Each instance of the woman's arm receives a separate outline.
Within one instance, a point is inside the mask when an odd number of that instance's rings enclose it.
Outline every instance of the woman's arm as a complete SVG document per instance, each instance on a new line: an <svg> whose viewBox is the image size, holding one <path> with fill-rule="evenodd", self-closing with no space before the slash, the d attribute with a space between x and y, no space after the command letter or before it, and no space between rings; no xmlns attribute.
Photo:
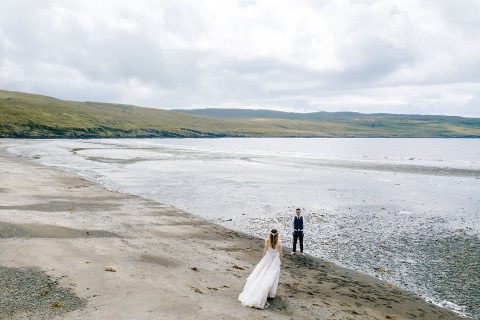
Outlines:
<svg viewBox="0 0 480 320"><path fill-rule="evenodd" d="M280 264L284 263L283 262L283 247L281 241L279 245L279 250Z"/></svg>

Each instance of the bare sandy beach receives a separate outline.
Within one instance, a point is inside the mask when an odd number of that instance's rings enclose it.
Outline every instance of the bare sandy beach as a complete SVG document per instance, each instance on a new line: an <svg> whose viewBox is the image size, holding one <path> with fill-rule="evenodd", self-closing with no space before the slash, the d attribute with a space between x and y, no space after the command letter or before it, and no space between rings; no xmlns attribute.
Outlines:
<svg viewBox="0 0 480 320"><path fill-rule="evenodd" d="M171 206L134 196L115 192L71 174L14 157L0 149L0 319L42 318L81 319L461 319L458 315L428 303L418 297L379 280L312 257L290 256L287 248L277 297L266 311L242 307L236 299L248 275L261 256L263 241L207 222Z"/></svg>

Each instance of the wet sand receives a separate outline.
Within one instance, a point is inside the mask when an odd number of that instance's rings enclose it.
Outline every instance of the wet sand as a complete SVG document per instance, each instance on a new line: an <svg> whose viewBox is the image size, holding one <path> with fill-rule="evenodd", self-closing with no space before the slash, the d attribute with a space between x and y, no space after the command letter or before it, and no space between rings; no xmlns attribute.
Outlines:
<svg viewBox="0 0 480 320"><path fill-rule="evenodd" d="M31 295L40 301L52 297L41 288L21 278L38 276L38 272L57 281L59 291L66 293L44 303L42 308L30 307L34 304L17 305L18 311L7 310L0 303L0 318L23 318L27 315L37 318L90 319L371 319L460 319L458 315L424 301L418 297L376 279L312 257L290 256L287 248L277 297L266 311L242 307L236 299L249 273L261 257L262 240L214 225L171 206L134 196L112 191L69 173L42 166L7 154L0 150L0 280L6 272L15 272L15 277L6 277L15 282L19 295ZM10 293L3 285L0 289L0 297ZM19 297L17 302L28 301Z"/></svg>

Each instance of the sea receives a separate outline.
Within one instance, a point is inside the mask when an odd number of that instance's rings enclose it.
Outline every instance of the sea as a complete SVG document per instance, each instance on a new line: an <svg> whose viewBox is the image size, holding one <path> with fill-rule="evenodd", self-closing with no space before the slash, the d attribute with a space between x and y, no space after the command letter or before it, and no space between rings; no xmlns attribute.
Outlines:
<svg viewBox="0 0 480 320"><path fill-rule="evenodd" d="M480 320L480 139L425 139L247 138L219 138L215 139L108 139L76 140L24 140L4 139L0 144L12 153L51 166L76 173L87 179L101 183L109 188L170 204L220 225L264 238L273 227L278 229L284 242L289 246L292 240L291 221L296 208L301 208L305 218L305 252L387 281L421 296L428 301Z"/></svg>

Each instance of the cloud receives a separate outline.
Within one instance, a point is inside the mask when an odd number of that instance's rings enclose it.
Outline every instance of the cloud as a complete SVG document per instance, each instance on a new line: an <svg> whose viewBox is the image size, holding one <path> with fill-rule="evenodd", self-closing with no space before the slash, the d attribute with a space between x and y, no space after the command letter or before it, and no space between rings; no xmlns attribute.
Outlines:
<svg viewBox="0 0 480 320"><path fill-rule="evenodd" d="M252 107L294 111L353 110L364 112L425 113L480 116L480 22L475 14L480 11L480 4L474 0L444 1L383 0L375 1L288 1L284 0L166 1L33 1L6 0L0 3L0 88L45 94L66 99L117 102L164 108L215 107Z"/></svg>

